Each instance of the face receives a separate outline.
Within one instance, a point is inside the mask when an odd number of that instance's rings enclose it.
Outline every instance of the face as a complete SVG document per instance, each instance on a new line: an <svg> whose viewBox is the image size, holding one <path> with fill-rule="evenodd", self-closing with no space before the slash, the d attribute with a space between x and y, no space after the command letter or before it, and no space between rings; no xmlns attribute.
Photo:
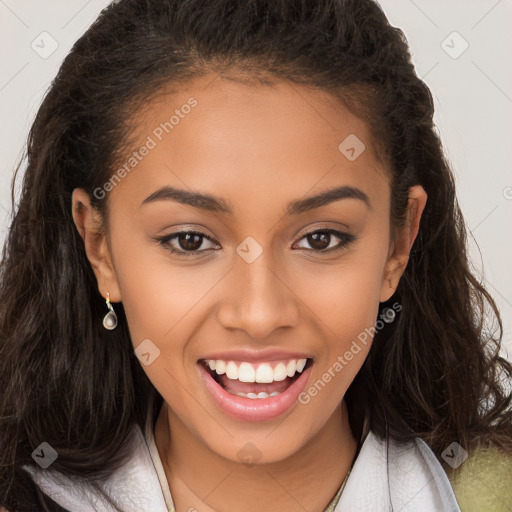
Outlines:
<svg viewBox="0 0 512 512"><path fill-rule="evenodd" d="M111 302L122 301L134 347L145 355L144 371L167 402L174 420L213 451L234 462L240 459L239 449L250 442L258 448L263 461L281 460L298 450L330 422L371 347L368 331L376 323L379 302L388 299L394 292L406 260L411 241L398 245L391 236L389 172L379 159L367 125L324 92L290 84L254 85L208 76L190 83L183 91L158 98L136 119L138 143L126 157L125 173L104 188L109 205L108 236L96 260L91 247L88 253L103 297L109 290Z"/></svg>

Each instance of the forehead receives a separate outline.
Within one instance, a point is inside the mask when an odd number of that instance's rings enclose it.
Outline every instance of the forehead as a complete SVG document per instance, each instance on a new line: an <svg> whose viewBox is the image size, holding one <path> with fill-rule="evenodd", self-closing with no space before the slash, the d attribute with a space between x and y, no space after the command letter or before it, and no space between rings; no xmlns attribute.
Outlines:
<svg viewBox="0 0 512 512"><path fill-rule="evenodd" d="M345 185L361 188L377 202L387 195L388 174L378 155L367 124L355 115L326 91L285 82L266 84L249 84L214 75L206 75L171 93L159 95L128 121L134 128L133 138L135 142L117 164L126 168L125 176L112 192L112 202L123 193L142 200L159 187L171 184L197 191L215 191L215 195L227 198L236 211L244 205L282 202L334 186Z"/></svg>

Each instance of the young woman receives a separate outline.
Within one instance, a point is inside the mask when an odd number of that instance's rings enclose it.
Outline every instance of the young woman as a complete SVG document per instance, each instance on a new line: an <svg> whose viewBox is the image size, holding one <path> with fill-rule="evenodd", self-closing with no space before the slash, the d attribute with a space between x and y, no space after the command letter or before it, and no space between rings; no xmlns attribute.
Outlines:
<svg viewBox="0 0 512 512"><path fill-rule="evenodd" d="M453 178L434 128L432 94L416 75L402 31L390 26L379 6L371 0L273 1L120 0L107 7L69 53L39 110L29 136L23 186L3 254L0 297L0 504L10 511L298 511L451 511L472 509L465 488L484 477L473 462L482 453L503 456L493 486L483 498L491 511L505 504L512 450L511 365L500 357L501 321L493 299L470 271L465 245L466 227L457 203ZM498 337L486 329L489 312L499 320Z"/></svg>

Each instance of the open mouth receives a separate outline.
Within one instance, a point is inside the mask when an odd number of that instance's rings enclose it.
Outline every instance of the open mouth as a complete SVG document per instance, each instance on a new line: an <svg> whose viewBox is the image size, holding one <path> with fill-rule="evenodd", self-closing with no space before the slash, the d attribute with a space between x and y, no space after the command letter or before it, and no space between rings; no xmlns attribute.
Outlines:
<svg viewBox="0 0 512 512"><path fill-rule="evenodd" d="M298 402L299 395L303 392L310 377L314 360L310 358L255 363L227 360L202 359L197 362L200 377L210 397L219 410L235 419L247 422L257 422L271 420L280 416L286 412L291 411Z"/></svg>
<svg viewBox="0 0 512 512"><path fill-rule="evenodd" d="M259 364L253 364L245 362L210 360L200 360L199 362L217 384L230 394L255 400L262 400L277 396L289 389L300 376L312 366L313 362L311 358Z"/></svg>

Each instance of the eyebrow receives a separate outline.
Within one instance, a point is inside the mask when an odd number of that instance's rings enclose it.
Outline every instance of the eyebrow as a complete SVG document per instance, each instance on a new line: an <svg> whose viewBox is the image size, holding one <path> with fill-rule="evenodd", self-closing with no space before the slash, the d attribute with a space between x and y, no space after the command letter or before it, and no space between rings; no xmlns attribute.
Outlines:
<svg viewBox="0 0 512 512"><path fill-rule="evenodd" d="M222 213L230 216L234 215L234 211L228 202L223 199L213 195L190 191L168 186L164 186L154 192L141 202L141 207L150 203L165 200L171 200L209 212ZM359 189L351 186L339 186L302 199L294 200L287 205L285 212L285 216L297 215L326 205L342 199L357 199L363 201L370 210L372 208L370 200L366 193Z"/></svg>

